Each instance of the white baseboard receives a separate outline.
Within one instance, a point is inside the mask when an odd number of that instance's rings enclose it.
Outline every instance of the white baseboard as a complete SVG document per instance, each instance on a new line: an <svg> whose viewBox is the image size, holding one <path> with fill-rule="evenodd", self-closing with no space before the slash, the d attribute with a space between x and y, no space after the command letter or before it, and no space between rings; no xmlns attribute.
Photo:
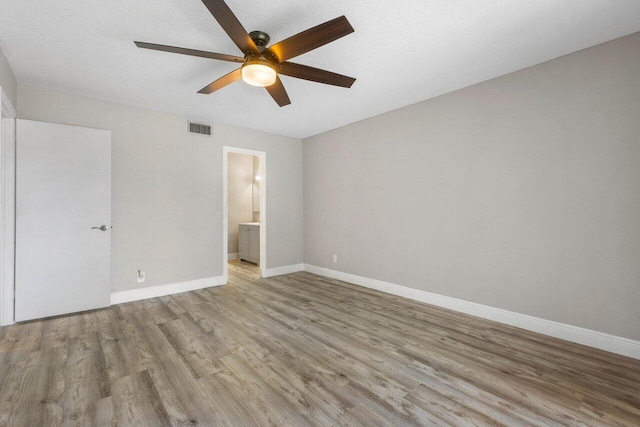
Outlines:
<svg viewBox="0 0 640 427"><path fill-rule="evenodd" d="M272 268L268 268L264 270L262 276L265 278L275 276L292 273L296 272L303 271L304 267L304 264L293 264L295 265L290 265Z"/></svg>
<svg viewBox="0 0 640 427"><path fill-rule="evenodd" d="M239 258L239 254L237 253L229 253L228 256L228 260L234 260Z"/></svg>
<svg viewBox="0 0 640 427"><path fill-rule="evenodd" d="M351 283L368 288L395 295L479 317L495 321L539 333L633 358L640 359L640 342L626 338L558 322L539 318L502 309L411 288L391 283L316 266L304 263L304 271Z"/></svg>
<svg viewBox="0 0 640 427"><path fill-rule="evenodd" d="M111 293L111 305L134 301L163 296L185 292L209 287L218 286L226 284L226 279L222 276L216 276L212 277L181 282L122 291Z"/></svg>

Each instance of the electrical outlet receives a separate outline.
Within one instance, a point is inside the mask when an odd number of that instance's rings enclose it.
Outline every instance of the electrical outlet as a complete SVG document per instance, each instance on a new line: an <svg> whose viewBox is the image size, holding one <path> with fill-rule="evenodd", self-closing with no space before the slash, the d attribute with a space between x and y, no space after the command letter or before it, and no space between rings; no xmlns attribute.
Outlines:
<svg viewBox="0 0 640 427"><path fill-rule="evenodd" d="M145 282L145 272L142 270L138 270L137 273L137 283L141 283Z"/></svg>
<svg viewBox="0 0 640 427"><path fill-rule="evenodd" d="M333 254L333 263L336 264L338 263L338 256L335 254Z"/></svg>

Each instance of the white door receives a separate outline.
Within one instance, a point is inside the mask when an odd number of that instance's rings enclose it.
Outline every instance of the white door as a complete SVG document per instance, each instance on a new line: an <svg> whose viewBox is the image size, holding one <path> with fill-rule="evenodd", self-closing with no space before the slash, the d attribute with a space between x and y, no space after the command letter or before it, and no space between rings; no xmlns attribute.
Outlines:
<svg viewBox="0 0 640 427"><path fill-rule="evenodd" d="M111 280L110 276L111 248L111 133L107 131L22 120L17 120L16 157L16 265L15 321L21 321L110 306Z"/></svg>

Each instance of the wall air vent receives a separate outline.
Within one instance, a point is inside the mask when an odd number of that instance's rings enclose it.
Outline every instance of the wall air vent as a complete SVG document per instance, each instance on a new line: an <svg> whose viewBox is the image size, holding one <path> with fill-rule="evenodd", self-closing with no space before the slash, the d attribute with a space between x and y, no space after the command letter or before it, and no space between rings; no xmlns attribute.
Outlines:
<svg viewBox="0 0 640 427"><path fill-rule="evenodd" d="M189 133L204 136L212 136L212 125L208 124L190 121L189 122Z"/></svg>

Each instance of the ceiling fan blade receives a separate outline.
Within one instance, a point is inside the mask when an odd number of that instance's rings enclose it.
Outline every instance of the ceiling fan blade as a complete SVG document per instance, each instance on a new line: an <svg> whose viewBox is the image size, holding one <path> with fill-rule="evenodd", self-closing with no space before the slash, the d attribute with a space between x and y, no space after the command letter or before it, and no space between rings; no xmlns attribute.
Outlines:
<svg viewBox="0 0 640 427"><path fill-rule="evenodd" d="M135 41L136 46L140 48L148 49L167 52L199 57L220 60L240 63L244 63L244 58L232 55L222 54L211 52L164 45Z"/></svg>
<svg viewBox="0 0 640 427"><path fill-rule="evenodd" d="M285 89L279 77L276 77L276 82L269 86L265 87L268 92L280 107L291 104L291 102Z"/></svg>
<svg viewBox="0 0 640 427"><path fill-rule="evenodd" d="M202 0L203 3L236 45L238 46L243 53L248 53L259 54L259 51L253 40L250 37L245 29L231 10L223 0Z"/></svg>
<svg viewBox="0 0 640 427"><path fill-rule="evenodd" d="M238 68L213 82L202 89L197 93L205 94L209 94L226 86L242 78L241 68Z"/></svg>
<svg viewBox="0 0 640 427"><path fill-rule="evenodd" d="M267 49L270 52L277 58L279 62L282 62L327 44L355 31L345 16L341 16L297 34L273 45Z"/></svg>
<svg viewBox="0 0 640 427"><path fill-rule="evenodd" d="M326 84L348 88L350 88L356 79L351 77L316 68L289 62L284 62L280 64L279 73L288 76Z"/></svg>

